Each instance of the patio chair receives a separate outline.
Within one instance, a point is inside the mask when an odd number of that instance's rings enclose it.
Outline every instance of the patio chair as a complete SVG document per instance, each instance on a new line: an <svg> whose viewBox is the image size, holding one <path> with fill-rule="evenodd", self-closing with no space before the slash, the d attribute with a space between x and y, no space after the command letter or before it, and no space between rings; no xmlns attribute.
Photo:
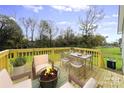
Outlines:
<svg viewBox="0 0 124 93"><path fill-rule="evenodd" d="M71 83L71 81L76 82L74 83L80 86L78 87L85 88L96 88L96 80L93 78L92 77L89 79L88 80L85 84L81 82L75 77L71 75L69 75L69 81L68 81L63 85L59 88L74 88L74 87Z"/></svg>
<svg viewBox="0 0 124 93"><path fill-rule="evenodd" d="M74 87L71 82L73 81L73 82L81 87L82 87L82 84L74 75L70 74L68 76L68 80L65 84L60 87L61 88L74 88Z"/></svg>
<svg viewBox="0 0 124 93"><path fill-rule="evenodd" d="M18 83L14 84L13 83L11 79L9 74L6 69L2 69L4 70L0 71L0 88L31 88L32 86L31 79L28 79Z"/></svg>
<svg viewBox="0 0 124 93"><path fill-rule="evenodd" d="M63 52L62 54L61 52L61 61L60 59L61 63L60 61L60 66L65 66L65 67L67 71L68 65L68 64L70 61L70 59L67 52Z"/></svg>
<svg viewBox="0 0 124 93"><path fill-rule="evenodd" d="M39 71L43 68L47 66L49 64L48 55L49 54L46 54L42 55L38 55L34 56L33 60L32 67L33 76L34 78L39 75Z"/></svg>
<svg viewBox="0 0 124 93"><path fill-rule="evenodd" d="M96 80L94 78L90 78L85 84L83 87L84 88L96 88L97 87L96 84Z"/></svg>

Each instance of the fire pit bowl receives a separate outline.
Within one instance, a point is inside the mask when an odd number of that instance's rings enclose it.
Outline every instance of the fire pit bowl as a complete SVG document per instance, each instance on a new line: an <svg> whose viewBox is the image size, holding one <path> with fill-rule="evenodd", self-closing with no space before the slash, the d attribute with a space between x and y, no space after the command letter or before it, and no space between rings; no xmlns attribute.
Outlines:
<svg viewBox="0 0 124 93"><path fill-rule="evenodd" d="M57 83L59 72L58 68L54 66L54 68L46 68L46 67L41 70L40 73L39 77L40 87L45 88L55 88Z"/></svg>

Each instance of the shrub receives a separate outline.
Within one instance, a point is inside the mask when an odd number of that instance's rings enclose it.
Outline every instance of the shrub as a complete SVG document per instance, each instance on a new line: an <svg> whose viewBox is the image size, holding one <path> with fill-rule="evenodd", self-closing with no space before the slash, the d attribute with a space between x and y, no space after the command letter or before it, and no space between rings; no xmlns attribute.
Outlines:
<svg viewBox="0 0 124 93"><path fill-rule="evenodd" d="M24 66L22 65L26 64L26 59L21 57L19 57L15 59L12 63L13 67Z"/></svg>

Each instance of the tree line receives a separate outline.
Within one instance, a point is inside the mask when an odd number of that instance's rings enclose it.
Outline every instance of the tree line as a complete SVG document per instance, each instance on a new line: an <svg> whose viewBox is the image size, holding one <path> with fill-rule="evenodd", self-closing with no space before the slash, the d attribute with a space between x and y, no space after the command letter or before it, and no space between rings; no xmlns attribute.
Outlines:
<svg viewBox="0 0 124 93"><path fill-rule="evenodd" d="M37 47L35 48L48 47L82 47L93 48L95 47L104 45L106 42L105 37L101 35L95 35L94 33L98 27L99 21L103 19L104 18L104 14L103 10L98 10L95 6L87 11L84 18L79 18L79 32L81 32L81 34L75 34L73 29L70 27L68 27L63 30L61 30L62 32L62 34L57 34L60 30L58 26L57 28L53 21L49 20L40 20L39 24L35 19L31 18L24 18L26 17L19 18L19 23L15 20L9 17L10 16L2 15L1 13L0 18L0 50L15 48L30 48ZM36 32L37 36L34 35ZM19 26L20 25L22 26Z"/></svg>

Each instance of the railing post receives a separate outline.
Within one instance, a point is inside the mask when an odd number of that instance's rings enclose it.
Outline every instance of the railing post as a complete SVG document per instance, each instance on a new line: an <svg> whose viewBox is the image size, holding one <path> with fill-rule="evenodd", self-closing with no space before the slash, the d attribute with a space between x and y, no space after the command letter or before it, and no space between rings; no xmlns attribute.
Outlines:
<svg viewBox="0 0 124 93"><path fill-rule="evenodd" d="M52 49L52 54L54 54L55 49Z"/></svg>
<svg viewBox="0 0 124 93"><path fill-rule="evenodd" d="M4 69L5 67L9 72L9 61L8 60L9 50L3 50L5 51L1 51L0 54L0 69Z"/></svg>
<svg viewBox="0 0 124 93"><path fill-rule="evenodd" d="M14 50L14 58L17 58L17 50Z"/></svg>
<svg viewBox="0 0 124 93"><path fill-rule="evenodd" d="M7 70L9 70L8 59L8 55L5 56L6 66Z"/></svg>
<svg viewBox="0 0 124 93"><path fill-rule="evenodd" d="M104 60L101 52L99 50L98 55L98 66L102 68L105 68Z"/></svg>

